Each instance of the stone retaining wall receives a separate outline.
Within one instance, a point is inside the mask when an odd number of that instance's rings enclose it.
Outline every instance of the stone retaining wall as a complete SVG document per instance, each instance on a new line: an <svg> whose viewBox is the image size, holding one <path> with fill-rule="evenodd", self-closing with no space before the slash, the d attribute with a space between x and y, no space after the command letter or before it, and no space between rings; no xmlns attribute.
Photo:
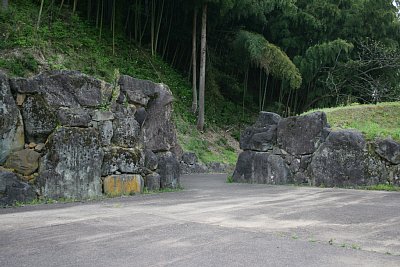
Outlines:
<svg viewBox="0 0 400 267"><path fill-rule="evenodd" d="M143 191L143 186L147 186L150 190L162 188L176 188L180 186L179 159L182 153L177 141L174 125L171 120L173 95L166 85L136 79L124 75L119 78L118 84L112 85L76 71L53 71L43 73L31 78L10 78L0 72L0 203L10 204L16 201L28 201L38 197L83 199L101 196L103 193L110 195L129 194Z"/></svg>
<svg viewBox="0 0 400 267"><path fill-rule="evenodd" d="M382 184L400 185L400 144L390 139L379 139L372 141L366 141L363 135L356 131L347 130L333 131L327 123L326 114L322 112L317 112L302 116L283 118L276 114L267 112L261 112L255 124L244 131L241 136L240 145L243 151L239 156L233 176L234 182L269 184L286 184L290 183L332 187L337 186L360 186Z"/></svg>

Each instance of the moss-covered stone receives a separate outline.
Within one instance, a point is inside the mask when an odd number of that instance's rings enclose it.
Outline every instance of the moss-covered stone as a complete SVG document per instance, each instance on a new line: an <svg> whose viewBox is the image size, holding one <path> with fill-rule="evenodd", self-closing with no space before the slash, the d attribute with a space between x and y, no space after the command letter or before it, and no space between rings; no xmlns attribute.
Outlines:
<svg viewBox="0 0 400 267"><path fill-rule="evenodd" d="M57 125L57 119L55 114L44 99L42 95L38 94L33 95L28 95L25 100L22 106L22 114L25 124L25 132L28 142L43 143L47 140L47 138L53 131Z"/></svg>
<svg viewBox="0 0 400 267"><path fill-rule="evenodd" d="M41 161L38 181L43 195L50 198L72 198L79 199L100 196L102 191L101 188L101 166L103 159L103 152L99 142L99 138L97 130L89 128L79 128L59 127L49 138L46 148L47 152Z"/></svg>

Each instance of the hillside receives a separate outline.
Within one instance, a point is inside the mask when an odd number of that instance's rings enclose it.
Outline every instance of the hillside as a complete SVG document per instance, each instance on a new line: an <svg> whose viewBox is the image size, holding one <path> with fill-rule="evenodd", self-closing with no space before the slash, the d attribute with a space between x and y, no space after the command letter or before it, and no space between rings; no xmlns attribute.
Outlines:
<svg viewBox="0 0 400 267"><path fill-rule="evenodd" d="M349 106L322 109L327 115L328 121L332 128L337 129L355 129L364 133L368 139L373 139L379 137L391 137L395 140L400 141L400 102L393 102L389 103L381 103L374 105L359 105L357 104ZM310 111L306 113L312 112Z"/></svg>
<svg viewBox="0 0 400 267"><path fill-rule="evenodd" d="M206 134L199 133L195 128L196 118L190 111L191 103L191 85L184 76L166 63L158 56L152 56L147 47L141 47L129 41L121 34L117 33L115 41L115 51L113 51L111 30L106 26L102 31L80 17L72 14L68 6L61 10L56 6L47 6L43 11L40 25L36 29L39 6L31 1L17 0L11 2L7 12L0 12L0 69L12 76L28 77L46 70L73 69L103 79L109 82L113 82L119 74L126 74L141 79L146 79L156 82L167 84L175 96L174 118L178 132L178 138L184 150L195 152L203 162L220 161L231 164L235 164L238 147L237 141L230 135L239 136L239 127L233 127L227 132L226 121L237 122L236 117L217 109L217 106L209 106L207 117L209 122ZM236 107L228 102L220 105L235 111Z"/></svg>

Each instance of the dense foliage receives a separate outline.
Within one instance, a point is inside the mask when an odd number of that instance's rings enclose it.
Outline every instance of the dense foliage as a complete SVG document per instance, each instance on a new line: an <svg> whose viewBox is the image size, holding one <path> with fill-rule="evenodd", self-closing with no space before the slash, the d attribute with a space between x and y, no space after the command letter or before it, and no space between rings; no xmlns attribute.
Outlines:
<svg viewBox="0 0 400 267"><path fill-rule="evenodd" d="M242 103L244 115L259 110L271 110L286 115L296 114L311 108L332 106L355 102L368 103L400 100L399 78L400 56L399 50L400 24L397 7L392 0L191 0L54 0L50 1L32 0L46 12L55 8L61 12L68 10L85 18L96 28L99 39L104 37L106 31L111 32L109 48L117 55L123 48L117 40L121 33L134 44L148 50L150 54L163 59L187 77L191 76L193 20L195 14L200 28L203 7L208 4L207 31L206 90L205 94L206 108L206 120L217 120L232 112L238 112L226 102ZM38 18L36 28L46 27L50 30L57 30L57 24L43 26ZM195 36L200 46L200 29Z"/></svg>

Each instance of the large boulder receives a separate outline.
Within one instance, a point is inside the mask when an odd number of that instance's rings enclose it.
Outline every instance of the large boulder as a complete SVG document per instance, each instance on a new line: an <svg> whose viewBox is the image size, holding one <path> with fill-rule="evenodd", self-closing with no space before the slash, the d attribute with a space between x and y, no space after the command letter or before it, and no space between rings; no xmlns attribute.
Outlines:
<svg viewBox="0 0 400 267"><path fill-rule="evenodd" d="M400 144L390 139L387 139L383 140L377 140L376 143L376 152L382 157L388 161L393 164L400 164Z"/></svg>
<svg viewBox="0 0 400 267"><path fill-rule="evenodd" d="M156 154L155 154L150 150L149 149L145 149L144 152L145 160L144 164L146 168L152 171L155 171L158 167L158 158Z"/></svg>
<svg viewBox="0 0 400 267"><path fill-rule="evenodd" d="M389 167L389 169L388 182L393 185L400 186L400 165L393 165Z"/></svg>
<svg viewBox="0 0 400 267"><path fill-rule="evenodd" d="M115 118L113 121L113 135L111 141L113 145L124 147L135 147L139 141L140 131L140 127L139 123L135 119L133 113L127 112L125 113L119 112L115 114Z"/></svg>
<svg viewBox="0 0 400 267"><path fill-rule="evenodd" d="M157 191L160 189L161 177L158 173L152 173L147 175L146 174L145 181L145 187L150 191Z"/></svg>
<svg viewBox="0 0 400 267"><path fill-rule="evenodd" d="M38 169L39 163L40 153L37 152L33 150L27 149L23 150L22 150L14 152L10 155L6 162L5 167L10 169L14 169L17 173L27 176L32 174Z"/></svg>
<svg viewBox="0 0 400 267"><path fill-rule="evenodd" d="M102 191L101 182L101 170L103 158L103 152L99 140L99 134L95 129L89 128L75 128L61 127L54 132L50 137L46 145L47 152L41 161L38 181L43 195L50 198L72 198L79 199L100 196Z"/></svg>
<svg viewBox="0 0 400 267"><path fill-rule="evenodd" d="M240 142L240 148L243 150L251 150L256 151L265 152L272 149L276 145L277 135L277 125L270 125L270 126L262 128L250 127L245 130L241 135Z"/></svg>
<svg viewBox="0 0 400 267"><path fill-rule="evenodd" d="M22 116L24 120L25 124L25 132L28 142L44 143L56 127L58 123L56 116L43 97L38 94L33 95L28 95L25 100L22 106Z"/></svg>
<svg viewBox="0 0 400 267"><path fill-rule="evenodd" d="M121 76L119 81L120 87L120 95L118 100L121 104L126 98L128 102L141 106L146 106L146 110L141 110L142 113L137 116L142 123L142 137L145 147L152 150L154 152L164 152L173 150L178 146L175 128L171 118L173 107L172 109L173 97L171 91L165 84L158 84L148 81L135 79L131 77L123 75ZM137 98L132 98L133 94L135 97L139 96L140 100Z"/></svg>
<svg viewBox="0 0 400 267"><path fill-rule="evenodd" d="M52 71L44 72L32 78L27 79L19 78L11 79L11 86L13 91L23 94L26 93L41 93L49 106L57 108L60 107L89 107L91 108L98 107L110 100L112 92L112 86L105 82L86 75L78 71L60 70L62 71Z"/></svg>
<svg viewBox="0 0 400 267"><path fill-rule="evenodd" d="M327 121L326 114L322 112L317 112L301 116L291 117L280 120L277 131L278 139L278 145L287 152L293 155L305 155L314 153L319 146L324 140L324 132L327 125Z"/></svg>
<svg viewBox="0 0 400 267"><path fill-rule="evenodd" d="M336 186L371 185L379 183L380 179L379 176L383 167L381 163L368 154L366 150L366 143L361 133L354 131L343 130L339 131L331 132L326 140L315 153L312 159L310 166L312 174L312 184L318 186L322 185L331 187Z"/></svg>
<svg viewBox="0 0 400 267"><path fill-rule="evenodd" d="M114 133L112 121L102 121L97 123L97 127L100 135L100 142L102 146L107 146L111 145L111 141Z"/></svg>
<svg viewBox="0 0 400 267"><path fill-rule="evenodd" d="M198 162L198 159L196 154L192 152L185 152L184 154L183 152L182 159L183 163L190 165L193 165Z"/></svg>
<svg viewBox="0 0 400 267"><path fill-rule="evenodd" d="M254 125L253 126L257 128L259 128L268 127L272 125L277 125L282 118L281 117L281 116L275 113L269 112L261 111Z"/></svg>
<svg viewBox="0 0 400 267"><path fill-rule="evenodd" d="M256 151L265 152L272 149L276 145L277 137L277 125L282 118L277 114L269 112L260 112L259 116L257 120L253 126L249 127L241 134L240 143L240 148L243 150L251 150Z"/></svg>
<svg viewBox="0 0 400 267"><path fill-rule="evenodd" d="M233 176L233 181L236 182L247 183L270 184L283 184L287 183L290 179L290 172L288 166L280 156L264 152L244 151L239 156Z"/></svg>
<svg viewBox="0 0 400 267"><path fill-rule="evenodd" d="M0 73L0 164L4 163L10 153L14 151L22 149L25 143L24 138L24 128L22 118L20 114L19 110L12 96L9 85L7 75Z"/></svg>
<svg viewBox="0 0 400 267"><path fill-rule="evenodd" d="M162 152L157 154L158 158L158 167L157 171L160 175L161 184L161 188L170 188L175 189L180 187L180 168L179 163L174 154L170 152Z"/></svg>
<svg viewBox="0 0 400 267"><path fill-rule="evenodd" d="M122 173L139 173L141 170L141 166L143 166L143 159L141 151L139 149L131 148L112 147L104 149L104 157L102 165L102 175L105 176L113 174L117 172Z"/></svg>
<svg viewBox="0 0 400 267"><path fill-rule="evenodd" d="M18 176L14 173L4 170L0 169L0 205L11 205L17 202L28 202L33 200L36 198L36 194L34 188L28 184L21 181Z"/></svg>
<svg viewBox="0 0 400 267"><path fill-rule="evenodd" d="M88 127L89 123L90 123L91 119L90 115L87 110L80 108L60 108L57 113L60 124L64 126L77 127Z"/></svg>

